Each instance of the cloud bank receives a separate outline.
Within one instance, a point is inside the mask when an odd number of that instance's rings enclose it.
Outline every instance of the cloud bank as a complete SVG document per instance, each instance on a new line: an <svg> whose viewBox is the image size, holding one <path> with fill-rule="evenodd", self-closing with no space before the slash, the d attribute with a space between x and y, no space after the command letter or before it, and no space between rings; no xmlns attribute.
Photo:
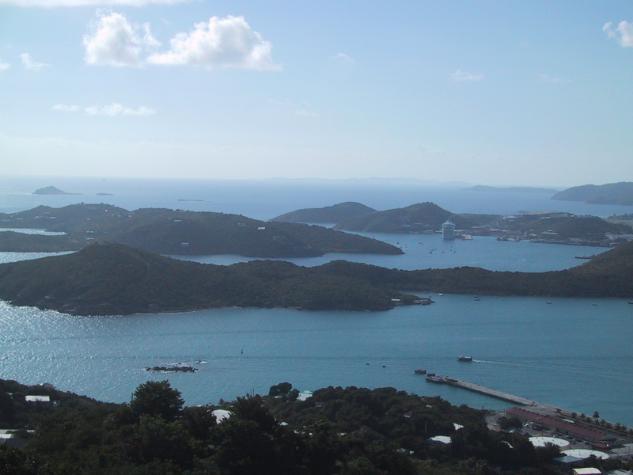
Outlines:
<svg viewBox="0 0 633 475"><path fill-rule="evenodd" d="M11 65L9 63L3 62L0 58L0 72L6 71L6 70L10 69Z"/></svg>
<svg viewBox="0 0 633 475"><path fill-rule="evenodd" d="M90 106L84 107L77 105L61 104L57 104L52 107L52 110L59 112L72 113L83 113L90 116L98 116L115 117L122 116L145 117L155 115L156 111L154 109L144 106L140 106L136 108L128 107L118 103L112 103L112 104L101 106Z"/></svg>

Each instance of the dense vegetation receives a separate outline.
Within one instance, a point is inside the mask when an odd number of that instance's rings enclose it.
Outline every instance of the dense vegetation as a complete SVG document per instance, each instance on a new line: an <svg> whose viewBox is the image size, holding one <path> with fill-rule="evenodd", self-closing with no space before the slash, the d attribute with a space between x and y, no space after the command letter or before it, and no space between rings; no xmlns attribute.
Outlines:
<svg viewBox="0 0 633 475"><path fill-rule="evenodd" d="M290 223L270 223L230 214L162 209L140 209L132 212L114 206L102 204L79 204L58 208L42 206L26 211L9 214L0 214L0 226L8 228L35 228L67 233L65 236L26 238L20 244L13 235L0 232L0 251L44 251L77 250L94 240L107 240L162 254L188 255L231 254L258 257L285 257L318 256L332 252L391 254L402 254L401 249L377 240L316 226Z"/></svg>
<svg viewBox="0 0 633 475"><path fill-rule="evenodd" d="M226 266L206 265L167 258L117 244L94 244L77 253L0 265L0 297L16 305L28 305L75 314L125 314L143 312L176 311L229 306L274 307L290 307L308 309L385 310L395 305L416 303L416 297L402 292L425 291L503 295L577 296L584 297L633 297L633 241L605 253L578 267L562 271L534 273L488 271L480 268L431 269L414 271L404 271L342 261L337 261L316 267L300 267L290 263L274 261L257 261Z"/></svg>
<svg viewBox="0 0 633 475"><path fill-rule="evenodd" d="M601 185L585 185L573 187L562 191L554 195L552 199L572 201L581 201L589 203L604 204L633 205L633 182L620 182Z"/></svg>
<svg viewBox="0 0 633 475"><path fill-rule="evenodd" d="M491 432L486 428L484 413L464 406L456 407L438 398L419 397L391 388L369 389L330 387L316 391L311 398L301 402L289 383L272 386L269 397L249 396L219 406L230 413L230 417L219 422L212 412L218 406L185 407L179 392L164 381L150 381L136 388L129 404L107 404L40 386L28 387L9 381L0 381L0 425L18 429L34 429L35 433L19 432L26 445L18 450L0 446L0 472L15 474L207 474L230 475L270 474L285 475L402 475L427 474L432 475L553 474L566 473L552 461L558 454L557 449L536 449L521 435ZM49 394L56 405L24 403L24 394ZM432 443L427 439L436 435L452 436L452 444L444 446ZM454 422L465 427L456 431Z"/></svg>
<svg viewBox="0 0 633 475"><path fill-rule="evenodd" d="M0 297L16 305L28 305L57 310L73 314L126 314L142 312L180 311L204 308L235 306L266 307L290 307L310 309L369 310L382 310L394 307L394 297L407 304L415 299L383 285L374 285L349 273L340 276L330 272L322 272L320 268L302 268L286 262L272 261L258 261L228 266L206 265L164 257L117 244L92 244L77 253L0 265Z"/></svg>
<svg viewBox="0 0 633 475"><path fill-rule="evenodd" d="M296 210L279 216L273 219L273 221L286 222L313 223L327 223L331 224L338 223L347 220L362 217L376 212L376 210L360 203L354 202L345 202L320 208L309 208Z"/></svg>

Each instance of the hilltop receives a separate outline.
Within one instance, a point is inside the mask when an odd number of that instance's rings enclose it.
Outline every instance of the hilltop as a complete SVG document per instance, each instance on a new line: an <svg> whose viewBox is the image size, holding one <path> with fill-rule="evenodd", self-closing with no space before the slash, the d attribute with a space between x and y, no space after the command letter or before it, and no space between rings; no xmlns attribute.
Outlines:
<svg viewBox="0 0 633 475"><path fill-rule="evenodd" d="M376 210L361 203L353 202L346 202L319 208L309 208L301 209L280 215L271 221L284 222L317 223L338 223L342 221L363 217L376 212Z"/></svg>
<svg viewBox="0 0 633 475"><path fill-rule="evenodd" d="M591 184L573 187L566 189L555 194L551 199L571 201L582 201L587 203L600 204L633 205L633 182L619 182L600 185L595 185Z"/></svg>
<svg viewBox="0 0 633 475"><path fill-rule="evenodd" d="M318 256L332 252L391 254L402 254L401 249L377 240L312 225L289 223L271 223L231 214L150 208L131 211L105 204L77 204L58 208L40 206L26 211L9 214L0 214L0 226L11 228L35 228L67 233L50 240L48 236L25 237L23 242L17 242L16 237L0 231L0 251L43 251L76 250L95 240L115 242L162 254L189 255L233 254L256 257L289 257Z"/></svg>
<svg viewBox="0 0 633 475"><path fill-rule="evenodd" d="M572 297L633 297L633 243L626 243L580 266L569 270L537 273L501 272L469 267L405 271L343 261L336 261L316 267L302 267L280 261L255 261L228 266L206 265L164 257L118 244L93 244L77 253L0 265L0 298L16 305L27 305L74 314L127 314L143 312L162 312L233 306L250 307L288 307L315 310L385 310L401 305L427 302L405 292L435 292L504 295L563 296Z"/></svg>
<svg viewBox="0 0 633 475"><path fill-rule="evenodd" d="M489 222L498 217L490 215L464 215L456 214L442 208L435 203L425 202L411 205L406 207L380 211L367 215L342 221L337 224L336 229L365 232L400 233L437 231L445 220L451 219L459 228L469 228L475 225Z"/></svg>

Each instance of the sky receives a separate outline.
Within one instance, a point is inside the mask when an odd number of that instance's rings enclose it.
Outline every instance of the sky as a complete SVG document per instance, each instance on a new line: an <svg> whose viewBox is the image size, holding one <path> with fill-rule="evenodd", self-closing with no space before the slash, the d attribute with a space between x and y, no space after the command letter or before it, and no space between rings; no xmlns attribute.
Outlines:
<svg viewBox="0 0 633 475"><path fill-rule="evenodd" d="M0 0L0 174L117 177L206 178L403 178L428 181L515 185L567 185L633 180L633 1L585 0L350 1L76 0Z"/></svg>

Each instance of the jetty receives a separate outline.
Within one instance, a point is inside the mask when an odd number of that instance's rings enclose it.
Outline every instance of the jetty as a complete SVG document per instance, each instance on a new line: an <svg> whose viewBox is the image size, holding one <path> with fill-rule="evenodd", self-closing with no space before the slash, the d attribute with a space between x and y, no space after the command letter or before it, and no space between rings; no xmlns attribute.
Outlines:
<svg viewBox="0 0 633 475"><path fill-rule="evenodd" d="M535 401L519 396L497 390L473 383L452 378L435 376L432 382L437 383L444 384L464 389L518 405L525 406L538 406L539 404Z"/></svg>

